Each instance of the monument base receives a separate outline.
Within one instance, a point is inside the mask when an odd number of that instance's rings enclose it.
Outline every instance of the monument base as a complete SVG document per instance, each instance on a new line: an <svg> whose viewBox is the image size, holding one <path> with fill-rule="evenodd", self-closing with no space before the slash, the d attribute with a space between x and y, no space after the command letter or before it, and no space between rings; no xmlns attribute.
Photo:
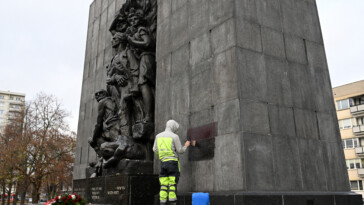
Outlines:
<svg viewBox="0 0 364 205"><path fill-rule="evenodd" d="M152 161L138 160L130 160L124 159L119 162L118 163L115 167L107 169L102 169L102 177L106 176L127 175L134 175L132 174L141 175L147 175L153 173L153 163ZM86 178L90 178L93 173L95 173L95 168L93 167L88 167L86 171Z"/></svg>
<svg viewBox="0 0 364 205"><path fill-rule="evenodd" d="M363 203L362 196L354 193L340 192L325 192L321 193L313 192L283 192L279 193L263 192L220 192L216 193L210 193L210 205L362 205ZM192 193L178 193L178 200L177 205L192 205ZM158 196L156 196L155 205L159 205Z"/></svg>
<svg viewBox="0 0 364 205"><path fill-rule="evenodd" d="M157 175L120 175L116 176L109 176L85 179L73 180L73 192L82 196L86 198L87 202L93 204L138 205L154 205L154 196L158 194L159 190L159 183Z"/></svg>

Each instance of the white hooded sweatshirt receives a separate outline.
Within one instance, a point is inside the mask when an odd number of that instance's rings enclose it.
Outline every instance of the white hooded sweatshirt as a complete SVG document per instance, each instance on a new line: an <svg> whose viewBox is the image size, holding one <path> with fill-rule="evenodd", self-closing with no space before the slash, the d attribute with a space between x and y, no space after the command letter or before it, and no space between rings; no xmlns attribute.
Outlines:
<svg viewBox="0 0 364 205"><path fill-rule="evenodd" d="M153 147L153 151L158 155L158 152L157 139L163 137L167 137L172 138L172 150L174 154L174 156L172 157L166 157L161 159L161 161L163 161L168 158L169 159L177 159L177 161L179 157L178 154L183 154L186 150L187 147L185 146L182 147L179 136L176 134L174 134L178 131L179 125L176 121L172 120L168 120L166 124L166 128L165 131L158 134L155 139Z"/></svg>

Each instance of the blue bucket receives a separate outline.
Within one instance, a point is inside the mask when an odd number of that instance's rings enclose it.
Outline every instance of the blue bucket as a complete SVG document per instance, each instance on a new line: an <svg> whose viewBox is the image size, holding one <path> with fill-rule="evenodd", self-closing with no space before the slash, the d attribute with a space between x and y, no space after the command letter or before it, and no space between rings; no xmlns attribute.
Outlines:
<svg viewBox="0 0 364 205"><path fill-rule="evenodd" d="M193 193L192 196L192 205L209 205L209 194L207 193Z"/></svg>

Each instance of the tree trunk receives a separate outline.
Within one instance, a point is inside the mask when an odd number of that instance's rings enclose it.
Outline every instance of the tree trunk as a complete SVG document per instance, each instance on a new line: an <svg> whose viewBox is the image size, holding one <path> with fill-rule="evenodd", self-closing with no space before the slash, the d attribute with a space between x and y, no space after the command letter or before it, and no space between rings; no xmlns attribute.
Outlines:
<svg viewBox="0 0 364 205"><path fill-rule="evenodd" d="M24 205L25 204L26 190L27 189L23 190L20 192L21 201L21 205Z"/></svg>
<svg viewBox="0 0 364 205"><path fill-rule="evenodd" d="M3 180L2 185L3 190L2 191L2 203L0 204L5 205L5 201L6 189L6 185L5 180Z"/></svg>
<svg viewBox="0 0 364 205"><path fill-rule="evenodd" d="M8 193L8 198L7 205L10 205L11 201L11 197L12 185L13 185L11 181L10 181L8 185L9 186Z"/></svg>
<svg viewBox="0 0 364 205"><path fill-rule="evenodd" d="M13 201L13 205L17 205L19 192L19 182L17 181L15 185L15 193Z"/></svg>
<svg viewBox="0 0 364 205"><path fill-rule="evenodd" d="M34 187L33 186L32 197L32 202L33 204L37 204L39 200L40 195L39 192L41 185L41 181L37 182L39 183L33 183Z"/></svg>
<svg viewBox="0 0 364 205"><path fill-rule="evenodd" d="M21 199L21 205L24 205L25 203L26 194L30 183L29 182L27 179L23 179L20 184L19 190Z"/></svg>

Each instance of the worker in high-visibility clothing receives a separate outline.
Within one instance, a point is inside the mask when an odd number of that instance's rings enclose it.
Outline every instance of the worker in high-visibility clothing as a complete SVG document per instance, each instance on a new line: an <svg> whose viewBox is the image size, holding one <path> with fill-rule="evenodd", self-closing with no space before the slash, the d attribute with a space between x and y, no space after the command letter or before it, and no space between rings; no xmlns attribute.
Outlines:
<svg viewBox="0 0 364 205"><path fill-rule="evenodd" d="M161 162L161 168L159 177L160 185L161 185L160 192L160 201L161 205L166 204L167 202L167 198L169 199L170 205L175 205L177 200L176 191L176 187L179 179L180 173L179 158L178 154L183 154L190 145L190 141L186 141L185 145L182 147L179 137L176 133L177 133L179 126L177 122L173 120L169 120L166 124L166 128L164 132L159 133L156 137L154 142L153 151L158 155Z"/></svg>

